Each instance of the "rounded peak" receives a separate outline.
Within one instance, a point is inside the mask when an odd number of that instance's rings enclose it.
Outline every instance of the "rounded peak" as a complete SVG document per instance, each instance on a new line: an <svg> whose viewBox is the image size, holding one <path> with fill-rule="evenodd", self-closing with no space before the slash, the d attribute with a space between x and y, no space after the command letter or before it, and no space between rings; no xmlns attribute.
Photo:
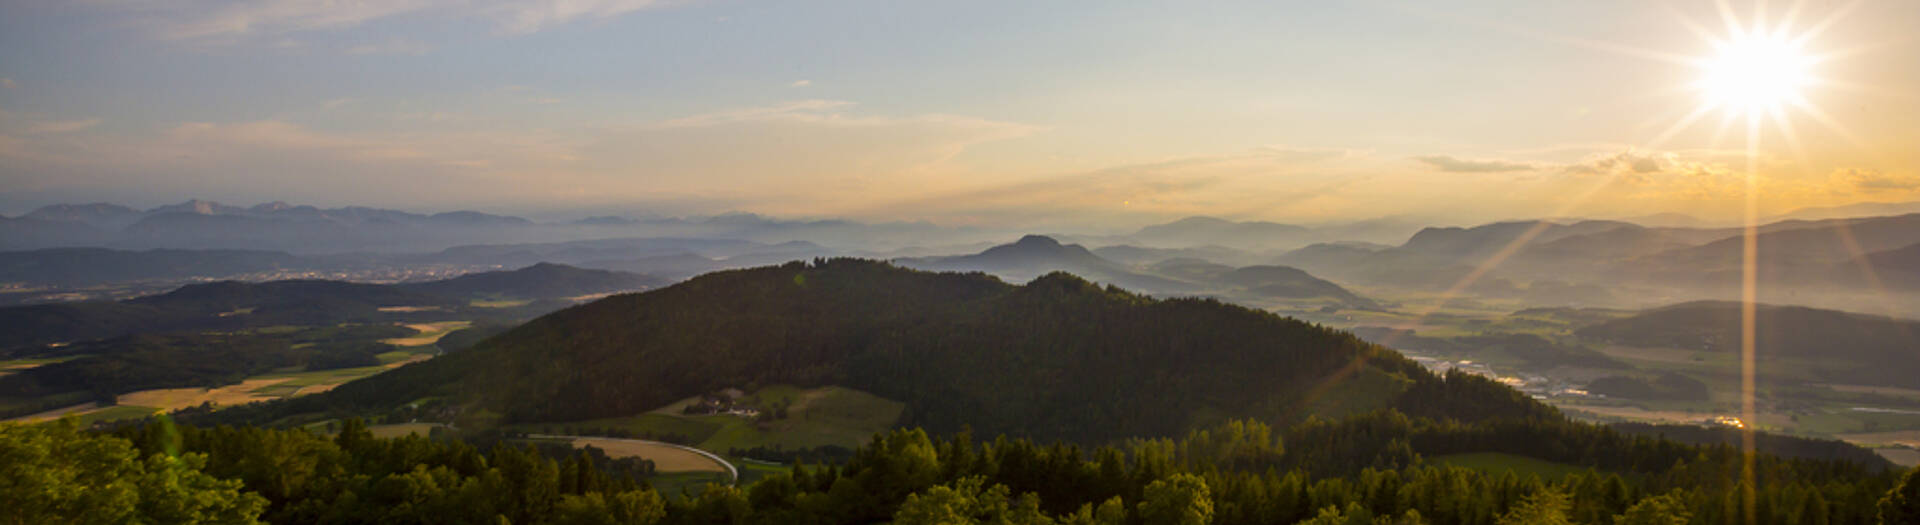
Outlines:
<svg viewBox="0 0 1920 525"><path fill-rule="evenodd" d="M1029 246L1048 246L1057 247L1062 245L1058 241L1049 236L1033 234L1023 236L1014 245Z"/></svg>
<svg viewBox="0 0 1920 525"><path fill-rule="evenodd" d="M1232 224L1233 221L1216 217L1206 216L1190 216L1172 222L1167 224L1174 225L1209 225Z"/></svg>
<svg viewBox="0 0 1920 525"><path fill-rule="evenodd" d="M1024 287L1030 290L1048 290L1099 291L1098 286L1092 282L1071 273L1063 271L1053 271L1032 279Z"/></svg>

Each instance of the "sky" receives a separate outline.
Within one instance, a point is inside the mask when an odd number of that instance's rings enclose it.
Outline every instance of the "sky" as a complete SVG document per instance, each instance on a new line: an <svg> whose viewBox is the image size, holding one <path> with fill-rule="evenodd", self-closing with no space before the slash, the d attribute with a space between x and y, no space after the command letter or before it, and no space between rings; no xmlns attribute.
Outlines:
<svg viewBox="0 0 1920 525"><path fill-rule="evenodd" d="M1715 221L1741 217L1750 181L1764 214L1811 206L1920 200L1920 5L1908 0L1725 2L1290 2L559 0L204 1L82 0L69 2L0 0L0 213L14 215L48 203L110 201L145 207L200 197L243 205L266 201L535 214L685 215L743 211L783 217L929 221L955 225L1135 225L1192 215L1316 224L1392 216L1464 222L1543 216L1630 217L1677 212ZM1732 28L1766 27L1800 39L1813 81L1793 91L1805 101L1766 115L1713 107L1699 84Z"/></svg>

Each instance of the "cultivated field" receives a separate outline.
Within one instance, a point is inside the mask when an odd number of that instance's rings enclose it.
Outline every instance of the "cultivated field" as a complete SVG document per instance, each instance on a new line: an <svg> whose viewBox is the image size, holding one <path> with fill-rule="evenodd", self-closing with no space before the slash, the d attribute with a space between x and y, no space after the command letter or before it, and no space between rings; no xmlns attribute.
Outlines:
<svg viewBox="0 0 1920 525"><path fill-rule="evenodd" d="M234 405L257 401L276 399L277 396L265 395L255 392L287 381L287 377L249 379L237 384L213 388L179 388L138 391L116 396L120 404L155 408L167 411L196 406L210 402L216 405Z"/></svg>
<svg viewBox="0 0 1920 525"><path fill-rule="evenodd" d="M1874 432L1843 434L1836 436L1844 440L1855 443L1890 445L1903 445L1911 447L1920 447L1920 430L1901 430L1897 431Z"/></svg>
<svg viewBox="0 0 1920 525"><path fill-rule="evenodd" d="M416 336L383 340L383 342L397 346L422 346L434 344L443 336L453 331L470 326L472 322L464 321L451 321L447 322L412 324L404 325L419 332Z"/></svg>
<svg viewBox="0 0 1920 525"><path fill-rule="evenodd" d="M592 446L604 450L608 456L616 458L635 457L653 461L658 472L727 472L726 467L710 458L684 449L662 444L634 440L591 438L575 438L570 441L576 447Z"/></svg>

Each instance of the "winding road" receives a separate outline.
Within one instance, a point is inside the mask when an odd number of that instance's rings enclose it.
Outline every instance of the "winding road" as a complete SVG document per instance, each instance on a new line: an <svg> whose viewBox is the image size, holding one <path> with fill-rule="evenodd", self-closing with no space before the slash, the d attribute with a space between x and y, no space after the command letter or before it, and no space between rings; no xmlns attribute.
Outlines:
<svg viewBox="0 0 1920 525"><path fill-rule="evenodd" d="M627 442L667 447L694 453L715 461L724 467L729 472L731 484L737 484L739 477L738 469L734 465L718 455L702 449L676 444L650 440L619 438L602 436L570 435L526 434L526 437L536 439L560 439L564 440L585 439L590 439Z"/></svg>

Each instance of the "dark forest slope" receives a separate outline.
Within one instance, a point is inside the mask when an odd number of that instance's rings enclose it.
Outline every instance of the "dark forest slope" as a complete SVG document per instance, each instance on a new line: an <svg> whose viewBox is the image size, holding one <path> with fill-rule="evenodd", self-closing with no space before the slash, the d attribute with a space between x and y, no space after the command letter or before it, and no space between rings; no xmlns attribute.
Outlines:
<svg viewBox="0 0 1920 525"><path fill-rule="evenodd" d="M1321 413L1396 407L1411 414L1466 419L1543 416L1553 411L1501 386L1471 377L1439 379L1397 354L1338 331L1206 299L1158 300L1095 285L1067 274L1051 274L1019 287L982 274L927 273L864 260L836 260L712 273L660 291L616 296L548 315L464 351L369 378L274 410L289 412L390 406L432 395L453 395L471 407L503 414L507 421L553 421L632 414L723 387L785 383L847 386L908 403L908 423L948 432L969 425L985 434L1004 433L1094 441L1130 436L1169 435L1231 417L1290 419Z"/></svg>

